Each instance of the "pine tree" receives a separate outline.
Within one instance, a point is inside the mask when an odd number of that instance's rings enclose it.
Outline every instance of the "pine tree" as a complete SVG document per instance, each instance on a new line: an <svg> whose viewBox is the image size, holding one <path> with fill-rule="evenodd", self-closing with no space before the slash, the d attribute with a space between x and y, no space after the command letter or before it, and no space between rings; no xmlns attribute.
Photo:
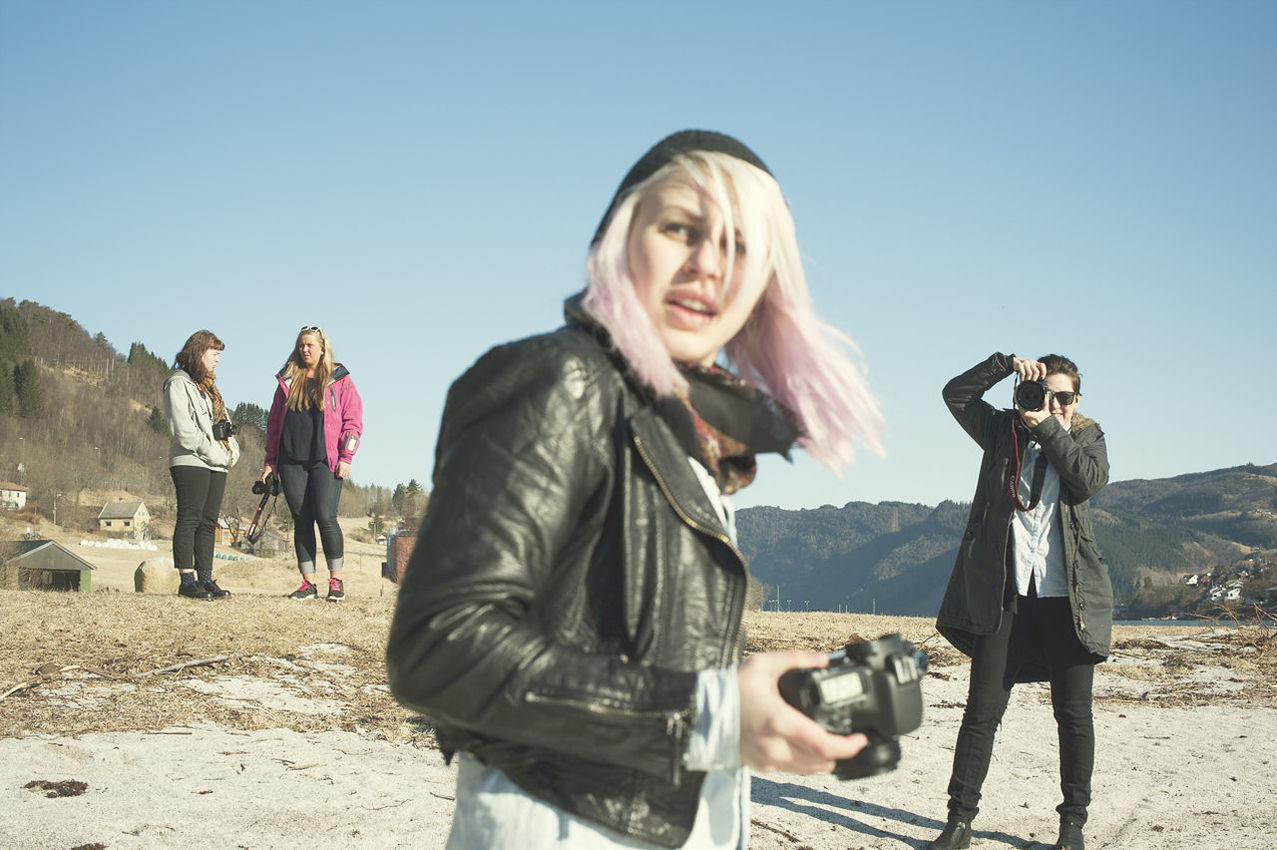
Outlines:
<svg viewBox="0 0 1277 850"><path fill-rule="evenodd" d="M153 431L158 434L165 435L169 434L169 427L167 421L158 407L153 405L146 425Z"/></svg>
<svg viewBox="0 0 1277 850"><path fill-rule="evenodd" d="M16 404L16 395L13 380L13 372L7 368L0 368L0 415L11 415L15 412Z"/></svg>
<svg viewBox="0 0 1277 850"><path fill-rule="evenodd" d="M29 332L27 323L16 306L7 306L13 303L10 299L7 303L0 303L0 355L15 358L29 354Z"/></svg>
<svg viewBox="0 0 1277 850"><path fill-rule="evenodd" d="M40 385L37 369L33 360L27 360L13 368L13 382L17 400L18 411L20 416L27 419L37 419L43 415L45 407L43 395Z"/></svg>

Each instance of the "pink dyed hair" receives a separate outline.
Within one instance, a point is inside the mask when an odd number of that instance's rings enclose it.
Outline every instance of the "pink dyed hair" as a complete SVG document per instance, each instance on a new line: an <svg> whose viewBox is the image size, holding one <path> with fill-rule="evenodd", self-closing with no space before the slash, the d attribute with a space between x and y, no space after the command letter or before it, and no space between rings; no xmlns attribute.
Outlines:
<svg viewBox="0 0 1277 850"><path fill-rule="evenodd" d="M674 175L706 194L722 213L729 238L728 265L741 260L732 237L737 229L748 248L740 290L731 297L745 297L761 289L762 294L747 325L725 347L729 364L740 377L764 390L793 415L802 433L798 444L820 463L836 471L853 460L853 442L861 440L880 453L881 416L859 368L847 355L855 347L847 337L819 320L813 312L791 217L777 181L763 170L725 153L701 151L679 156L632 189L618 205L603 234L586 258L587 288L583 308L607 329L614 343L640 380L662 396L675 395L687 386L636 294L627 258L629 230L639 201L651 187Z"/></svg>

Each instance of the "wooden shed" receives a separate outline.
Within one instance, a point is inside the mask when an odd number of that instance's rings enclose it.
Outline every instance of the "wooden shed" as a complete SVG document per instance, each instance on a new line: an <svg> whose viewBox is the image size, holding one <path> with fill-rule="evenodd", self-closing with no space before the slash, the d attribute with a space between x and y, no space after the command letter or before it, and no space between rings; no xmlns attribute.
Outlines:
<svg viewBox="0 0 1277 850"><path fill-rule="evenodd" d="M54 590L89 592L91 588L91 574L94 569L93 565L56 541L35 539L18 541L5 545L6 560L0 566L0 586L8 588Z"/></svg>

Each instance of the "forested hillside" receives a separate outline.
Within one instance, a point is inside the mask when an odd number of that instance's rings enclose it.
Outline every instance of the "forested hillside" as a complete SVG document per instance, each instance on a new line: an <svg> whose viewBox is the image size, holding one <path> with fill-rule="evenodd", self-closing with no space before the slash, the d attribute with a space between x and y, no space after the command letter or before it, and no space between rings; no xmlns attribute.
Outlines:
<svg viewBox="0 0 1277 850"><path fill-rule="evenodd" d="M752 575L764 585L765 606L793 610L847 610L923 616L935 615L944 592L970 505L946 502L934 508L913 503L856 504L795 511L764 507L741 510L737 518L741 548L749 559ZM1093 502L1097 540L1108 564L1118 599L1130 601L1147 588L1176 584L1183 575L1231 566L1245 556L1277 550L1277 464L1266 466L1247 466L1152 481L1113 482Z"/></svg>
<svg viewBox="0 0 1277 850"><path fill-rule="evenodd" d="M0 479L28 487L28 510L49 519L56 501L59 525L89 529L102 505L102 493L125 493L145 501L154 518L163 524L174 508L172 485L167 466L169 428L158 405L161 387L170 370L169 361L135 340L125 355L116 350L101 333L93 335L70 316L31 301L0 300ZM226 398L231 419L240 425L241 460L231 473L223 505L225 516L247 518L260 498L251 494L251 484L262 468L266 411L257 405ZM386 487L348 485L341 501L342 514L392 513L391 493ZM97 500L85 498L86 493L97 494Z"/></svg>

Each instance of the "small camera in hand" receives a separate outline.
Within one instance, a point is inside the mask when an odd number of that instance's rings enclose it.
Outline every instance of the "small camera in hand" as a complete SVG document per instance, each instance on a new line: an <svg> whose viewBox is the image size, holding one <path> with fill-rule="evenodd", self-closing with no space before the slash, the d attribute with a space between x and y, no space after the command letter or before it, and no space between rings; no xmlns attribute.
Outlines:
<svg viewBox="0 0 1277 850"><path fill-rule="evenodd" d="M1039 411L1044 408L1050 392L1044 380L1024 381L1017 385L1014 396L1016 405L1024 411Z"/></svg>
<svg viewBox="0 0 1277 850"><path fill-rule="evenodd" d="M927 656L897 634L888 634L877 640L848 644L844 650L831 655L829 667L792 670L780 677L780 692L787 701L831 732L845 736L859 731L868 737L868 745L854 758L837 761L834 775L843 780L874 776L895 769L902 755L898 736L916 729L921 725L923 706L921 682L927 668Z"/></svg>
<svg viewBox="0 0 1277 850"><path fill-rule="evenodd" d="M212 428L214 439L221 441L225 441L239 432L239 426L227 419L223 419L213 424Z"/></svg>
<svg viewBox="0 0 1277 850"><path fill-rule="evenodd" d="M279 478L273 471L267 474L265 481L259 480L253 482L251 490L253 494L262 495L277 496L281 490L281 486Z"/></svg>

